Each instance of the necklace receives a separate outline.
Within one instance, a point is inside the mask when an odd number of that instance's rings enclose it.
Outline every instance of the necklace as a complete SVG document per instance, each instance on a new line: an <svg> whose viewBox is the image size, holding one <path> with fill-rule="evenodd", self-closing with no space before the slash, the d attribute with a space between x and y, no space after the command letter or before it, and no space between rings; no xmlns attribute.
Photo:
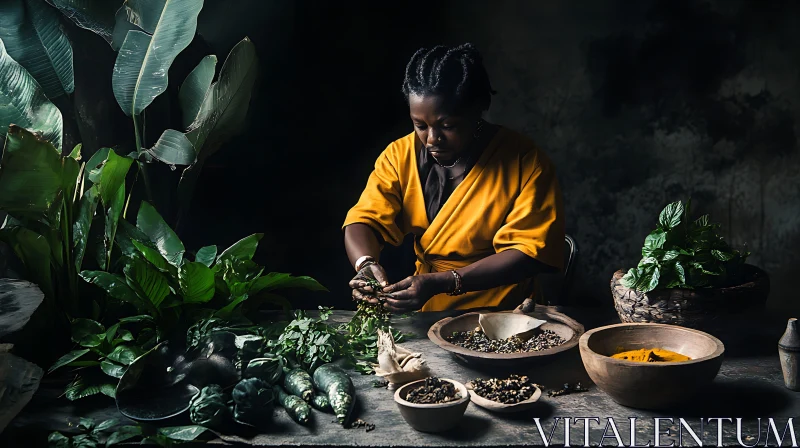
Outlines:
<svg viewBox="0 0 800 448"><path fill-rule="evenodd" d="M477 141L480 136L482 132L485 121L482 118L478 120L476 130L473 136L473 142ZM431 155L434 160L436 164L443 168L449 169L454 167L461 161L461 157L459 157L450 165L444 165L438 161L435 156ZM449 177L450 181L456 177Z"/></svg>

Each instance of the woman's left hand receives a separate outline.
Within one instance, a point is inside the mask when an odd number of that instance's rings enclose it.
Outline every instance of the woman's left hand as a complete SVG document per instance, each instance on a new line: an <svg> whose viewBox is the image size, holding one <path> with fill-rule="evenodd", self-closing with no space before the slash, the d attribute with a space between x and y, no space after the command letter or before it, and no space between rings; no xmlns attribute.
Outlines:
<svg viewBox="0 0 800 448"><path fill-rule="evenodd" d="M396 283L384 287L382 292L388 294L385 298L385 302L384 306L392 312L406 312L419 310L430 298L439 293L437 281L433 275L429 274L422 274L407 277Z"/></svg>

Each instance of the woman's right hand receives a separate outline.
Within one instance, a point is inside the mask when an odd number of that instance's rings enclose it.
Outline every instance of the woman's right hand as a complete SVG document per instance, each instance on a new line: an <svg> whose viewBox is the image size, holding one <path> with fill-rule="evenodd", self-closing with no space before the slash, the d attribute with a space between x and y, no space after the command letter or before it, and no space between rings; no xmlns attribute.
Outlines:
<svg viewBox="0 0 800 448"><path fill-rule="evenodd" d="M377 299L377 294L373 287L368 284L367 279L376 280L382 287L389 286L388 277L383 267L377 263L370 263L363 267L349 283L349 286L353 289L352 294L353 298L357 300L364 300L373 304L377 304L381 302Z"/></svg>

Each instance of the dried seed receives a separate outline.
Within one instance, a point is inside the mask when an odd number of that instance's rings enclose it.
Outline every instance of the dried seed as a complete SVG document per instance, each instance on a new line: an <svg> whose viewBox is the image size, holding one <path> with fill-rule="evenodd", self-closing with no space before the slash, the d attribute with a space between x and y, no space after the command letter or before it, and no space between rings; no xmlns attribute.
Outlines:
<svg viewBox="0 0 800 448"><path fill-rule="evenodd" d="M454 385L448 381L442 380L436 377L430 377L425 379L424 384L410 391L405 399L411 403L420 404L433 404L444 403L460 399L461 395L456 389Z"/></svg>
<svg viewBox="0 0 800 448"><path fill-rule="evenodd" d="M525 342L521 338L514 336L508 339L496 340L492 340L485 336L483 332L474 330L463 332L455 332L449 337L444 338L449 342L458 346L477 351L491 353L512 353L538 351L545 350L562 344L567 341L551 330L542 330Z"/></svg>
<svg viewBox="0 0 800 448"><path fill-rule="evenodd" d="M535 392L538 385L530 382L528 377L512 374L508 378L504 379L493 378L486 380L479 378L473 381L473 391L477 394L487 399L506 404L512 404L527 400L532 397Z"/></svg>

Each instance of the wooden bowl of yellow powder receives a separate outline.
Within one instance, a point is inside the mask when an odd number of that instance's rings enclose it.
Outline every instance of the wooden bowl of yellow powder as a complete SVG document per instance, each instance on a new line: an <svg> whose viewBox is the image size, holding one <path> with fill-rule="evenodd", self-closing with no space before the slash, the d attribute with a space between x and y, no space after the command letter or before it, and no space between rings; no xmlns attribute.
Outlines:
<svg viewBox="0 0 800 448"><path fill-rule="evenodd" d="M597 328L586 332L579 340L579 348L584 366L593 382L616 402L625 406L642 409L666 409L689 401L704 387L711 383L718 373L723 359L724 345L719 339L701 331L673 325L649 323L623 323Z"/></svg>

